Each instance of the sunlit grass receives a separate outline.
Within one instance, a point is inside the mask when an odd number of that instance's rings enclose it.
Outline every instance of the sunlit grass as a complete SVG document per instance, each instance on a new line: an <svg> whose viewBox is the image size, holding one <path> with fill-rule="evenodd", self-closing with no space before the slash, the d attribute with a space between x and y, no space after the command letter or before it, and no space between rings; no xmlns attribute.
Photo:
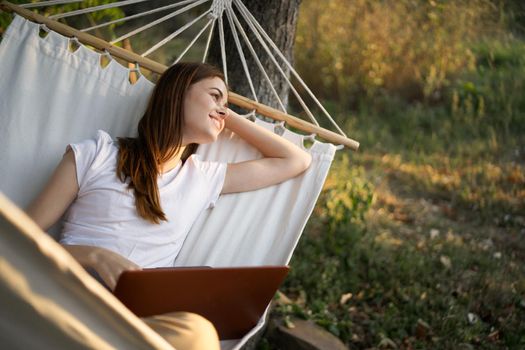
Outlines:
<svg viewBox="0 0 525 350"><path fill-rule="evenodd" d="M362 96L357 108L349 110L338 102L327 102L328 107L351 136L362 143L358 153L338 154L322 195L292 261L292 272L283 289L295 304L278 306L277 314L309 318L339 337L352 349L385 348L393 346L406 349L519 349L525 347L525 133L525 75L524 46L519 40L512 42L486 42L470 49L476 58L476 69L463 72L450 80L437 101L407 101L388 91L371 97Z"/></svg>

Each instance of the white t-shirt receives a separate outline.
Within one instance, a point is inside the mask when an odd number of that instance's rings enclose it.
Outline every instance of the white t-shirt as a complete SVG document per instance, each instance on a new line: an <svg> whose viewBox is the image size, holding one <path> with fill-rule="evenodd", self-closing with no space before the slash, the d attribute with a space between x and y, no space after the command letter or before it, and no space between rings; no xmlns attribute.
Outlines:
<svg viewBox="0 0 525 350"><path fill-rule="evenodd" d="M183 165L179 163L176 167L158 178L161 206L168 220L157 224L153 224L139 216L136 210L133 191L128 188L126 183L121 182L116 173L118 145L106 132L98 130L96 137L70 146L75 154L77 177L79 188L78 196L67 212L62 233L61 244L100 246L118 253L142 267L157 267L172 266L175 259L191 227L201 212L214 205L219 196L223 186L227 164L200 160L197 154L190 156Z"/></svg>

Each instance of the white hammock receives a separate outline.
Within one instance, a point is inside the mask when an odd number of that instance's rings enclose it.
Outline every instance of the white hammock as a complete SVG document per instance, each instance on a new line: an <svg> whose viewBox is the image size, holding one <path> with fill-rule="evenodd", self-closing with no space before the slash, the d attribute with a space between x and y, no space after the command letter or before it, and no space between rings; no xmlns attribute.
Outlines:
<svg viewBox="0 0 525 350"><path fill-rule="evenodd" d="M143 112L153 85L142 76L136 84L130 85L128 77L130 71L113 60L104 70L100 65L100 54L81 46L74 54L68 50L69 39L51 31L44 39L39 37L39 26L17 16L5 34L0 47L0 165L0 190L22 208L39 191L62 155L67 144L93 136L96 129L104 129L114 136L132 135ZM177 265L199 265L226 266L287 264L319 194L335 152L336 146L315 141L309 150L313 159L311 167L302 175L279 185L256 191L222 196L213 210L204 213L192 229L176 261ZM206 160L238 161L258 157L257 152L236 136L224 133L218 142L198 149ZM262 318L257 327L240 340L221 343L223 349L238 348L264 324ZM104 330L92 322L86 325L95 334L113 329L116 334L122 334L121 325L104 324ZM67 276L60 276L60 287L78 282L75 278L89 284L89 278L77 272L72 280ZM285 130L284 136L302 147L304 136ZM64 306L62 311L80 322L89 316L89 308L84 308L80 315L74 315ZM7 334L6 322L11 316L3 313L0 320L0 339ZM16 240L15 230L0 232L2 239ZM137 320L127 313L122 319L136 327ZM20 263L20 259L12 261L2 253L0 257L8 259L8 263ZM274 128L273 124L257 121L270 129ZM96 310L103 315L105 303ZM61 307L61 299L57 295L56 306ZM115 314L115 309L110 309L107 318ZM9 336L9 341L16 343L16 338ZM11 328L25 326L9 324ZM45 298L54 298L52 293ZM0 277L5 277L2 269ZM111 300L110 304L119 302Z"/></svg>

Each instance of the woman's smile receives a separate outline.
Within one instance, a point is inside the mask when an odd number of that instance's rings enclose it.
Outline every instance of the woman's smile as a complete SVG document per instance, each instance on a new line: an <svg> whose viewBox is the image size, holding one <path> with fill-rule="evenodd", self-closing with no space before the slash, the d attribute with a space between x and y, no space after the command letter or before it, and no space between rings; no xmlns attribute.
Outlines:
<svg viewBox="0 0 525 350"><path fill-rule="evenodd" d="M212 121L215 125L218 130L222 130L223 122L223 120L216 116L210 115L210 117Z"/></svg>
<svg viewBox="0 0 525 350"><path fill-rule="evenodd" d="M224 127L224 120L226 116L226 112L218 111L213 111L213 112L209 114L209 116L211 119L211 120L219 131L223 131L222 130Z"/></svg>

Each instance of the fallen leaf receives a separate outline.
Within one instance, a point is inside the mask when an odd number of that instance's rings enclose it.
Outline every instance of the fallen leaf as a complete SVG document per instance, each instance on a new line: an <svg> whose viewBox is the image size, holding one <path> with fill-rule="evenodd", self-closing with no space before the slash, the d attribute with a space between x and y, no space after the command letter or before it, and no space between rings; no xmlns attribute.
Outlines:
<svg viewBox="0 0 525 350"><path fill-rule="evenodd" d="M492 239L488 238L480 242L479 245L481 249L486 251L487 250L494 246Z"/></svg>
<svg viewBox="0 0 525 350"><path fill-rule="evenodd" d="M434 228L430 230L429 234L431 239L434 239L438 237L440 233L441 232L437 229L434 229Z"/></svg>
<svg viewBox="0 0 525 350"><path fill-rule="evenodd" d="M488 335L488 339L492 341L496 341L499 340L499 330L496 330L492 332Z"/></svg>
<svg viewBox="0 0 525 350"><path fill-rule="evenodd" d="M288 305L292 304L292 302L285 294L278 290L276 293L276 303L279 305Z"/></svg>
<svg viewBox="0 0 525 350"><path fill-rule="evenodd" d="M404 223L413 223L415 219L408 214L403 212L397 211L396 210L393 214L394 219L398 221L400 221Z"/></svg>
<svg viewBox="0 0 525 350"><path fill-rule="evenodd" d="M353 293L346 293L342 295L341 296L340 301L340 305L342 305L346 304L347 301L351 299L353 295L351 294Z"/></svg>
<svg viewBox="0 0 525 350"><path fill-rule="evenodd" d="M457 219L457 213L451 205L442 205L441 208L442 211L448 218L453 219Z"/></svg>
<svg viewBox="0 0 525 350"><path fill-rule="evenodd" d="M468 322L471 324L477 323L479 319L479 318L476 314L472 313L468 313L467 316Z"/></svg>
<svg viewBox="0 0 525 350"><path fill-rule="evenodd" d="M440 262L442 263L445 268L450 269L452 266L451 260L448 256L442 255L440 258Z"/></svg>
<svg viewBox="0 0 525 350"><path fill-rule="evenodd" d="M397 346L395 342L390 339L386 337L382 339L378 345L379 348L386 348L393 349L397 349Z"/></svg>
<svg viewBox="0 0 525 350"><path fill-rule="evenodd" d="M420 319L417 321L416 328L416 337L419 339L423 339L427 337L429 335L431 328L426 322Z"/></svg>
<svg viewBox="0 0 525 350"><path fill-rule="evenodd" d="M291 320L289 316L286 316L284 319L284 323L286 327L286 328L291 329L295 328L295 325Z"/></svg>

